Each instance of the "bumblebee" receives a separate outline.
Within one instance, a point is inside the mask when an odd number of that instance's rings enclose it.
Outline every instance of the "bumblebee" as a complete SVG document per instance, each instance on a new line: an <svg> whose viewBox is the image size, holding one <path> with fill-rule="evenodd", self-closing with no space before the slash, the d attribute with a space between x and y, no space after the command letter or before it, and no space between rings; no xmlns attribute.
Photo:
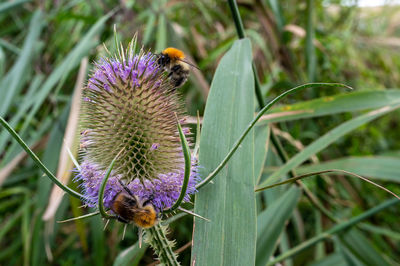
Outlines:
<svg viewBox="0 0 400 266"><path fill-rule="evenodd" d="M175 48L169 47L162 51L157 57L156 61L159 66L169 73L168 76L174 88L178 88L182 86L187 80L189 75L190 66L195 67L195 66L184 60L186 55L180 50Z"/></svg>
<svg viewBox="0 0 400 266"><path fill-rule="evenodd" d="M117 194L112 204L111 209L117 215L120 222L127 223L133 223L137 226L141 228L150 228L157 224L158 220L157 212L152 204L150 199L143 201L138 197L132 194L130 190L120 181L125 191L121 191L121 192Z"/></svg>

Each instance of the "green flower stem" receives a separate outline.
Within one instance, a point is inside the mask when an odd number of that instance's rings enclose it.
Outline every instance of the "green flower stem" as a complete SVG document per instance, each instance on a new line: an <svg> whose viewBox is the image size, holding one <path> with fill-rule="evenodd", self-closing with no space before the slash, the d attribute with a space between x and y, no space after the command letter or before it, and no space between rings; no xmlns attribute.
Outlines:
<svg viewBox="0 0 400 266"><path fill-rule="evenodd" d="M352 218L350 220L341 223L334 226L330 229L312 238L285 252L280 255L274 259L268 262L267 265L274 265L279 262L288 258L292 257L302 251L312 246L321 241L332 237L333 235L345 230L365 219L368 218L376 213L394 205L400 203L398 199L395 198L387 201L367 211L362 214Z"/></svg>
<svg viewBox="0 0 400 266"><path fill-rule="evenodd" d="M189 181L191 170L191 156L189 146L188 144L184 133L177 117L176 117L179 134L183 152L184 157L185 161L185 169L183 182L181 190L179 197L172 207L163 211L163 213L169 213L177 209L181 204L186 194L187 188Z"/></svg>
<svg viewBox="0 0 400 266"><path fill-rule="evenodd" d="M116 160L117 160L118 157L124 149L124 147L114 158L110 164L108 169L103 179L99 190L98 197L98 208L100 213L102 217L109 219L117 218L115 217L117 216L109 215L106 211L104 205L104 199L103 201L104 195L104 191L108 180L110 176Z"/></svg>
<svg viewBox="0 0 400 266"><path fill-rule="evenodd" d="M196 186L197 189L201 188L212 180L226 164L233 155L247 135L264 113L270 109L274 104L284 97L298 90L312 87L323 86L342 87L351 88L346 85L339 83L307 83L309 84L304 84L293 88L281 94L275 98L271 101L264 107L261 110L248 126L237 141L235 143L232 148L227 155L214 171L210 173L207 177Z"/></svg>
<svg viewBox="0 0 400 266"><path fill-rule="evenodd" d="M13 128L1 117L0 118L0 122L6 129L11 135L20 145L28 154L33 160L43 171L51 180L53 182L62 189L70 195L77 198L83 199L87 198L85 196L77 192L66 186L57 179L50 171L40 160L36 155L21 138Z"/></svg>
<svg viewBox="0 0 400 266"><path fill-rule="evenodd" d="M146 234L150 234L146 237L149 239L148 242L150 244L157 255L162 265L174 266L178 266L181 264L177 261L177 257L172 249L173 243L167 239L166 234L166 227L159 224L151 228L146 230Z"/></svg>
<svg viewBox="0 0 400 266"><path fill-rule="evenodd" d="M261 91L261 87L258 75L254 62L252 64L253 73L255 82L255 88L256 98L260 107L264 107L264 102L263 97Z"/></svg>
<svg viewBox="0 0 400 266"><path fill-rule="evenodd" d="M238 36L240 39L245 38L245 35L243 23L241 19L241 18L236 1L234 0L228 0L228 2L230 9L235 25Z"/></svg>

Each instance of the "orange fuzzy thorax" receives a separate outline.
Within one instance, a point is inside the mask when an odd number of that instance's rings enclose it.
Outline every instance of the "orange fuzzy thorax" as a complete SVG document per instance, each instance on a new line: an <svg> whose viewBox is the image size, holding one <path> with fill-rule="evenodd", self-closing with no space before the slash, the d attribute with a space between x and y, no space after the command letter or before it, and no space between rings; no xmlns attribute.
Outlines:
<svg viewBox="0 0 400 266"><path fill-rule="evenodd" d="M135 224L140 227L143 228L150 228L154 226L157 222L157 215L153 207L149 205L147 205L141 210L136 212L133 219Z"/></svg>
<svg viewBox="0 0 400 266"><path fill-rule="evenodd" d="M181 50L171 47L164 49L162 53L169 56L172 59L177 59L181 60L185 58L185 57L184 53Z"/></svg>

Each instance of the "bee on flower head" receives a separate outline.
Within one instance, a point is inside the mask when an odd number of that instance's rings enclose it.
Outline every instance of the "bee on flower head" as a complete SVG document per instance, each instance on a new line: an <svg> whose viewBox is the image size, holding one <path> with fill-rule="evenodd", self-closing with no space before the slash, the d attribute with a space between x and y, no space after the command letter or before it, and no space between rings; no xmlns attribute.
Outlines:
<svg viewBox="0 0 400 266"><path fill-rule="evenodd" d="M119 192L115 197L111 207L112 211L117 215L119 221L127 224L132 223L141 228L150 228L157 224L158 220L157 212L152 204L150 199L146 200L141 199L135 195L119 180L125 191Z"/></svg>
<svg viewBox="0 0 400 266"><path fill-rule="evenodd" d="M181 50L171 47L168 48L164 49L161 53L157 55L156 61L159 66L169 73L168 76L174 88L178 88L182 86L187 80L189 75L190 66L198 68L183 59L185 59L185 54Z"/></svg>

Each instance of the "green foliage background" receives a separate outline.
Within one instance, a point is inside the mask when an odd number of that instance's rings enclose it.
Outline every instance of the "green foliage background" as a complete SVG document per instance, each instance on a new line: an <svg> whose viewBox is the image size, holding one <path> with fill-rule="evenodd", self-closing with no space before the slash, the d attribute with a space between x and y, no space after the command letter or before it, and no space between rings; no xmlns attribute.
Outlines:
<svg viewBox="0 0 400 266"><path fill-rule="evenodd" d="M239 51L233 47L231 56L242 56L244 63L221 67L221 73L228 73L232 69L251 75L250 71L240 70L243 65L249 65L245 58L251 54L261 81L261 89L264 102L297 85L309 82L339 82L352 86L355 90L350 93L340 88L310 88L288 97L270 111L254 130L254 147L245 142L247 152L254 152L254 176L256 186L266 182L268 176L279 178L293 170L298 174L324 169L344 169L370 178L400 195L400 169L399 112L395 110L400 103L400 35L400 7L360 8L339 5L340 1L257 1L239 1L239 8L249 42L249 48ZM0 2L0 113L35 151L49 169L56 173L79 67L87 59L91 62L106 54L102 43L114 51L113 26L117 25L118 38L127 43L137 31L140 43L156 52L170 46L182 49L201 71L193 69L189 82L180 89L189 114L194 116L198 109L203 116L210 85L221 58L227 53L237 39L236 30L227 2L205 1L42 1L20 1ZM98 265L146 265L154 262L151 249L138 249L136 229L128 229L125 238L121 240L123 225L112 221L104 231L104 222L98 217L60 225L57 221L90 212L80 208L80 201L65 195L53 220L43 221L42 216L48 204L52 184L29 158L24 158L22 150L6 131L0 130L0 264L9 265L85 265L91 263ZM318 210L295 185L275 188L256 194L257 232L248 238L256 238L255 263L264 266L272 255L284 254L309 239L321 238L323 232L388 200L392 197L367 183L340 175L324 176L305 179L305 186L337 220L330 219ZM327 241L319 242L284 261L285 265L315 265L342 264L373 265L398 264L400 260L399 204L379 212L349 229L333 233ZM171 238L177 241L176 249L181 248L179 259L184 266L190 264L193 218L186 216L171 223ZM247 229L242 213L219 213L216 209L205 210L205 202L199 202L194 209L200 213L211 218L214 224L229 216L233 227ZM240 130L247 119L228 117L233 111L227 107L223 113L210 111L208 123L212 125L229 118ZM386 114L372 121L362 121L358 127L354 121L368 116L368 112L383 107L389 108ZM290 159L286 165L271 143L271 129ZM236 259L239 242L230 242L222 264ZM221 83L225 77L214 78L214 89L240 90L240 86ZM220 246L205 237L196 249L206 247L217 250ZM255 106L239 106L248 115L259 109L254 95ZM236 203L226 195L217 195L215 200L229 200L234 208ZM230 144L218 148L223 157ZM214 165L206 164L205 169L211 171ZM250 203L247 197L240 207ZM253 86L252 82L242 81L247 86ZM233 103L226 101L227 106L234 107ZM322 135L335 131L336 135ZM199 194L200 200L208 194ZM299 166L289 163L299 161ZM255 217L245 217L254 222Z"/></svg>

